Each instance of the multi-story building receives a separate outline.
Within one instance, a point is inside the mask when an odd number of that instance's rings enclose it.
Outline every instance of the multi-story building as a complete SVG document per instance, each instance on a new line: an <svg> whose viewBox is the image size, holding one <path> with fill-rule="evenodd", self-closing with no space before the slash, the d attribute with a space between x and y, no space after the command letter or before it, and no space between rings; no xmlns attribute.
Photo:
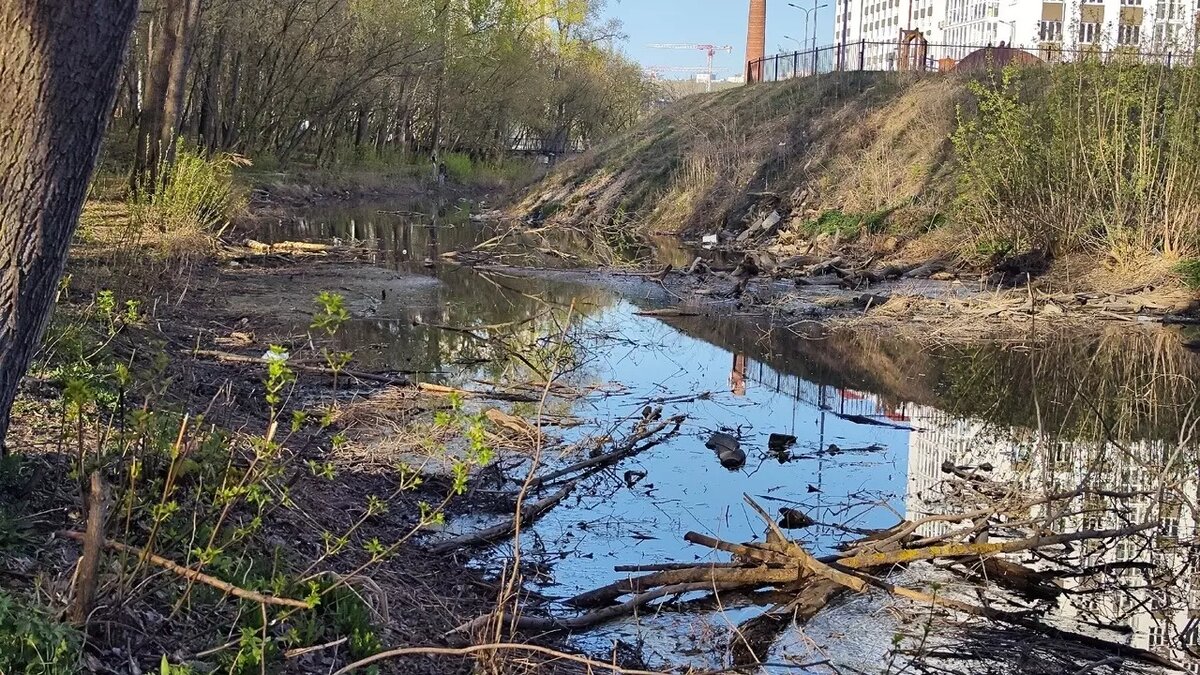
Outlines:
<svg viewBox="0 0 1200 675"><path fill-rule="evenodd" d="M971 48L1005 45L1026 49L1048 60L1064 58L1092 46L1102 49L1126 48L1166 55L1192 54L1197 48L1200 23L1198 0L837 0L834 27L835 45L844 45L847 67L857 67L860 53L866 69L886 68L894 64L897 52L886 45L897 42L905 29L918 30L931 45L930 60L946 56L961 58Z"/></svg>

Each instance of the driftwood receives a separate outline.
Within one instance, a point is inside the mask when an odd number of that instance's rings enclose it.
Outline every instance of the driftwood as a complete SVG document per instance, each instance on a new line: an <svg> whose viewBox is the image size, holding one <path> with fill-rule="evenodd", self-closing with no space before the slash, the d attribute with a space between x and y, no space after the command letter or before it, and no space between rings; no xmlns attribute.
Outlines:
<svg viewBox="0 0 1200 675"><path fill-rule="evenodd" d="M966 564L969 572L982 571L988 580L1029 596L1052 599L1058 593L1052 578L999 556L1013 552L1046 550L1085 540L1113 540L1144 533L1156 527L1155 523L1135 524L1119 528L1031 536L999 541L970 543L952 540L988 527L986 518L1007 507L1001 505L966 513L930 517L914 522L905 521L845 546L841 552L818 558L784 535L772 516L747 494L744 501L759 515L768 530L765 542L736 543L693 532L685 534L685 541L734 554L732 562L670 563L617 567L618 571L639 573L566 600L567 605L589 610L575 617L538 618L526 615L514 621L517 628L532 630L577 630L627 615L660 599L698 591L717 593L732 590L783 588L794 598L740 625L732 647L735 665L752 664L763 658L775 636L791 621L804 622L841 594L879 589L926 606L935 606L1013 626L1054 639L1167 668L1179 668L1175 663L1152 652L1050 626L1028 615L1009 612L893 584L882 578L891 570L914 562L942 560L954 565ZM932 538L918 538L915 531L926 522L979 522L983 524ZM1080 489L1006 505L1013 512L1098 491ZM462 631L480 627L497 618L488 615L458 628Z"/></svg>
<svg viewBox="0 0 1200 675"><path fill-rule="evenodd" d="M515 516L495 525L473 533L461 535L435 545L429 549L433 554L442 554L462 548L491 543L510 535L516 530L517 520ZM525 505L522 510L520 520L521 524L529 524L548 511L568 496L575 486L577 481L571 481L550 496L540 501Z"/></svg>
<svg viewBox="0 0 1200 675"><path fill-rule="evenodd" d="M586 475L640 453L663 442L678 433L680 426L686 418L682 416L676 416L664 420L652 421L653 415L641 420L630 435L609 452L597 455L557 470L529 479L529 487L536 488L563 477L579 473Z"/></svg>
<svg viewBox="0 0 1200 675"><path fill-rule="evenodd" d="M256 252L265 253L300 253L304 254L325 253L334 249L332 245L316 243L293 241L286 241L269 244L250 239L245 241L246 247Z"/></svg>

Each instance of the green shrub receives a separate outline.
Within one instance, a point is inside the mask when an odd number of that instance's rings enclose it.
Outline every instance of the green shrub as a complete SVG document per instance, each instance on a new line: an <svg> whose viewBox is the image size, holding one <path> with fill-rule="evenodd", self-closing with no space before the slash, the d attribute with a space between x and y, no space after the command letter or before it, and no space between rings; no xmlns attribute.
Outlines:
<svg viewBox="0 0 1200 675"><path fill-rule="evenodd" d="M81 638L76 631L67 625L53 621L44 610L0 589L0 673L32 675L65 675L78 671Z"/></svg>
<svg viewBox="0 0 1200 675"><path fill-rule="evenodd" d="M174 164L166 169L154 190L135 195L133 207L135 222L156 227L163 232L179 231L212 233L221 231L236 212L242 208L242 202L233 185L233 169L238 166L248 166L248 160L237 155L225 153L209 158L181 143Z"/></svg>
<svg viewBox="0 0 1200 675"><path fill-rule="evenodd" d="M1086 60L1045 69L1006 69L969 84L976 105L962 108L952 140L960 177L956 219L971 228L974 238L1006 240L1019 250L1043 249L1056 256L1077 251L1104 253L1116 258L1147 253L1189 254L1200 242L1200 115L1200 68L1167 69L1130 60Z"/></svg>
<svg viewBox="0 0 1200 675"><path fill-rule="evenodd" d="M1200 289L1200 259L1186 259L1179 262L1173 266L1172 271L1179 276L1185 285L1193 289Z"/></svg>
<svg viewBox="0 0 1200 675"><path fill-rule="evenodd" d="M872 212L863 214L845 213L839 210L828 210L820 214L816 219L805 222L801 227L804 233L811 237L819 235L828 235L846 239L856 238L865 233L876 234L884 231L887 219L891 213L892 209L882 209Z"/></svg>
<svg viewBox="0 0 1200 675"><path fill-rule="evenodd" d="M447 153L443 158L449 178L459 183L466 183L473 177L475 167L474 163L470 156L462 153Z"/></svg>

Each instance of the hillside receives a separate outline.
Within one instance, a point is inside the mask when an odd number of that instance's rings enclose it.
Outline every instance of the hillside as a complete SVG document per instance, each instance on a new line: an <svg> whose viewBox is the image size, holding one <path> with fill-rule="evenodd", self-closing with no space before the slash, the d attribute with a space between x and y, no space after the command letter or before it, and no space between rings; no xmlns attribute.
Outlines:
<svg viewBox="0 0 1200 675"><path fill-rule="evenodd" d="M1136 63L1084 63L959 75L878 73L838 73L685 98L652 116L629 133L558 168L515 204L515 215L543 223L583 229L609 241L634 234L668 233L694 239L715 234L735 249L767 250L778 256L851 254L863 265L884 260L912 265L935 259L955 265L957 271L1005 272L1009 279L1060 269L1071 287L1097 289L1168 283L1200 284L1200 147L1200 90L1196 68L1165 69Z"/></svg>
<svg viewBox="0 0 1200 675"><path fill-rule="evenodd" d="M722 230L741 231L763 210L778 208L795 222L831 210L864 215L902 207L892 217L922 220L934 217L949 193L952 176L943 168L951 151L949 138L954 129L956 106L969 97L961 79L909 79L883 73L857 73L749 87L682 99L625 136L562 166L525 198L517 209L553 222L620 228L632 223L645 230L697 236Z"/></svg>

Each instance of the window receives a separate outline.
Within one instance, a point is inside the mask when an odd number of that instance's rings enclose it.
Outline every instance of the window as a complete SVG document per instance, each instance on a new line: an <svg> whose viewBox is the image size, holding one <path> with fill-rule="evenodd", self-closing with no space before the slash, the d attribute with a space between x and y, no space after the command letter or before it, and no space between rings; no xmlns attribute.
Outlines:
<svg viewBox="0 0 1200 675"><path fill-rule="evenodd" d="M1142 0L1121 0L1121 5L1132 6L1142 6Z"/></svg>
<svg viewBox="0 0 1200 675"><path fill-rule="evenodd" d="M1159 625L1155 624L1150 626L1148 631L1149 643L1149 647L1153 648L1163 646L1165 643L1165 630Z"/></svg>
<svg viewBox="0 0 1200 675"><path fill-rule="evenodd" d="M1053 21L1043 20L1039 22L1039 38L1041 42L1062 42L1062 21Z"/></svg>

